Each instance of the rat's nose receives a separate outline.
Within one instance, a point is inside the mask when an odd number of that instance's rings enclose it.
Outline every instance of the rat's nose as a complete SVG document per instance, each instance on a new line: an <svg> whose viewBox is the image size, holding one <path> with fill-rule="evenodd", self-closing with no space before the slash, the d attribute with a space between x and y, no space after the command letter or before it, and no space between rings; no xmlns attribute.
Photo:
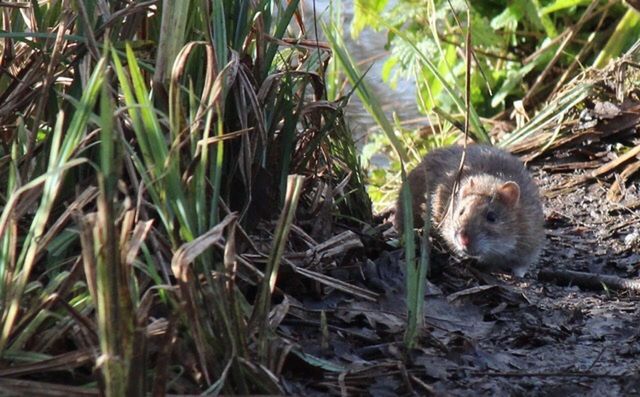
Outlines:
<svg viewBox="0 0 640 397"><path fill-rule="evenodd" d="M468 234L465 230L461 230L458 234L458 239L460 243L464 248L468 248L470 244L470 238Z"/></svg>

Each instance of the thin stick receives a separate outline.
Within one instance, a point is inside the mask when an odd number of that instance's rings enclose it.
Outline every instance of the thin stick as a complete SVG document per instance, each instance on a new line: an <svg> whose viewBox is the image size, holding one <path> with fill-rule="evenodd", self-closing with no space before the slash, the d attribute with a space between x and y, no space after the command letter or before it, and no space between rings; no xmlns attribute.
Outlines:
<svg viewBox="0 0 640 397"><path fill-rule="evenodd" d="M640 292L640 279L626 279L611 275L607 275L573 271L561 271L541 270L538 275L538 280L543 281L553 281L560 285L565 285L569 284L576 285L582 288L594 290L603 290L610 289Z"/></svg>
<svg viewBox="0 0 640 397"><path fill-rule="evenodd" d="M470 5L467 3L467 30L465 40L465 56L466 60L465 83L465 115L464 132L463 151L452 189L448 204L447 211L440 222L439 227L450 214L453 209L453 202L459 188L462 171L464 167L466 156L468 141L470 118L470 89L472 52L471 49L471 26Z"/></svg>

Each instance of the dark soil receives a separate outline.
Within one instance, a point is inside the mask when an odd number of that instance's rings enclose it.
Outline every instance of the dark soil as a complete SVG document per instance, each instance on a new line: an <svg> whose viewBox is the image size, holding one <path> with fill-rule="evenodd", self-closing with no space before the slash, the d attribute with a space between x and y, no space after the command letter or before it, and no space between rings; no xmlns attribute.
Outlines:
<svg viewBox="0 0 640 397"><path fill-rule="evenodd" d="M640 396L640 305L634 288L614 289L596 282L596 287L537 278L544 271L576 271L617 276L623 279L640 278L640 220L638 182L628 183L617 203L607 200L610 181L591 181L558 194L556 189L585 171L550 173L548 164L569 161L558 158L537 159L533 167L544 196L547 237L545 250L537 266L522 280L508 275L482 272L469 263L457 261L446 254L433 255L435 262L425 297L425 324L419 348L406 353L402 343L405 321L403 263L401 250L390 249L380 242L364 240L368 260L335 261L327 270L328 274L380 293L377 301L369 301L335 290L321 288L313 300L306 293L297 302L289 302L289 313L280 328L308 354L290 354L283 372L289 392L293 394L369 395L536 396Z"/></svg>

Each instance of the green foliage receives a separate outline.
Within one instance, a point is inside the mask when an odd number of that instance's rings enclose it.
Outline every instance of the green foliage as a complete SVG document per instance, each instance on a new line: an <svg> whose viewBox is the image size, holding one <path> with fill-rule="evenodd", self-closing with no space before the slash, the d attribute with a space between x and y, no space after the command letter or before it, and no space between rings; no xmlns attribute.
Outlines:
<svg viewBox="0 0 640 397"><path fill-rule="evenodd" d="M423 2L400 0L391 5L381 0L357 0L352 33L357 36L365 27L387 31L391 54L386 61L384 78L391 82L399 76L412 76L418 84L418 95L426 100L417 102L424 105L423 112L430 112L437 108L451 114L462 111L455 101L456 96L443 90L443 84L449 84L459 95L464 84L465 72L463 52L467 28L465 14L468 3L471 7L471 41L475 52L471 104L482 116L489 117L510 109L513 101L526 97L528 105L540 102L529 102L534 96L539 97L549 93L549 85L535 87L536 91L529 92L536 78L560 50L555 69L562 71L575 63L604 65L605 60L618 56L640 37L636 25L637 17L631 9L625 14L622 4L576 0L517 0L511 1L497 0L477 2L434 0ZM413 48L419 49L435 61L434 68L420 62L421 54ZM617 25L616 37L608 38L607 27ZM604 54L600 54L596 43L606 43ZM561 36L571 35L569 41L552 40ZM549 74L548 80L559 79L560 74Z"/></svg>

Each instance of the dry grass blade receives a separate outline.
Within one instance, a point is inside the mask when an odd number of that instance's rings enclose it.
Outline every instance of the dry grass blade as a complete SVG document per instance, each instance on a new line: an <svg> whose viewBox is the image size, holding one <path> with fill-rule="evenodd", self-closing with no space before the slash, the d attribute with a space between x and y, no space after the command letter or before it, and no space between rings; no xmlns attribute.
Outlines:
<svg viewBox="0 0 640 397"><path fill-rule="evenodd" d="M172 269L177 278L184 281L188 279L187 275L189 266L194 260L213 244L223 238L223 230L238 218L236 214L229 214L220 223L201 236L188 243L183 244L174 255L171 264Z"/></svg>
<svg viewBox="0 0 640 397"><path fill-rule="evenodd" d="M169 373L170 357L177 339L176 336L177 333L175 321L172 317L168 322L167 329L163 336L160 350L158 356L151 395L154 397L164 397L167 384L169 380Z"/></svg>
<svg viewBox="0 0 640 397"><path fill-rule="evenodd" d="M143 221L137 223L131 237L122 245L124 248L122 253L126 255L121 259L125 265L130 266L136 258L141 247L153 224L153 220L148 221ZM132 210L127 213L132 215L134 215ZM123 239L125 235L123 232Z"/></svg>
<svg viewBox="0 0 640 397"><path fill-rule="evenodd" d="M49 359L30 364L17 365L13 367L4 369L0 369L0 377L22 376L32 374L40 374L53 371L65 371L80 367L93 362L98 352L92 349L85 349L87 350L74 351L58 355Z"/></svg>
<svg viewBox="0 0 640 397"><path fill-rule="evenodd" d="M76 386L61 385L49 382L44 382L25 380L18 380L7 378L0 378L0 392L8 396L24 396L28 395L46 397L67 397L71 396L78 397L97 397L102 395L98 389Z"/></svg>
<svg viewBox="0 0 640 397"><path fill-rule="evenodd" d="M32 6L31 3L27 2L22 2L4 1L0 1L0 7L15 8L29 8Z"/></svg>
<svg viewBox="0 0 640 397"><path fill-rule="evenodd" d="M70 204L67 207L62 215L56 219L55 223L48 229L46 234L42 237L41 244L46 247L52 239L60 232L72 216L74 211L80 211L97 197L98 189L93 186L89 186Z"/></svg>
<svg viewBox="0 0 640 397"><path fill-rule="evenodd" d="M61 56L65 46L67 44L64 35L68 29L69 25L71 24L72 16L68 14L60 21L51 56L44 78L44 82L41 88L39 88L42 94L39 97L36 108L32 130L36 131L40 123L40 120L49 96L50 86L54 83L56 71L59 66ZM26 155L25 155L27 162L33 154L34 145L36 140L36 134L31 134L31 138L29 144Z"/></svg>
<svg viewBox="0 0 640 397"><path fill-rule="evenodd" d="M334 236L306 251L305 255L312 261L316 259L320 261L331 260L337 256L345 254L354 249L363 248L363 244L359 237L352 231L349 230Z"/></svg>
<svg viewBox="0 0 640 397"><path fill-rule="evenodd" d="M607 193L607 199L612 202L619 202L624 195L624 186L628 179L640 171L640 160L630 164L621 172L619 176L617 174L615 180Z"/></svg>
<svg viewBox="0 0 640 397"><path fill-rule="evenodd" d="M236 214L229 214L220 223L201 236L188 243L183 244L174 255L171 262L171 268L178 281L185 307L188 320L191 324L202 370L208 384L211 384L211 377L208 371L207 358L212 356L207 353L211 350L205 343L201 321L198 312L198 280L194 277L194 273L191 267L193 261L216 242L222 239L225 228L237 219Z"/></svg>
<svg viewBox="0 0 640 397"><path fill-rule="evenodd" d="M190 42L181 49L176 58L172 70L170 84L170 119L174 121L178 127L182 124L180 93L181 93L180 80L184 73L190 56L197 46L203 46L205 50L205 64L204 81L199 105L194 119L189 127L192 131L197 124L201 121L214 104L220 105L218 98L221 90L221 83L215 81L219 78L223 78L218 73L215 62L215 52L212 46L203 42ZM181 129L174 127L174 131L178 131ZM215 85L216 93L212 94Z"/></svg>
<svg viewBox="0 0 640 397"><path fill-rule="evenodd" d="M598 168L590 173L591 178L596 178L607 174L621 165L633 159L640 154L640 145L638 145L633 148L617 158Z"/></svg>
<svg viewBox="0 0 640 397"><path fill-rule="evenodd" d="M293 268L295 272L319 283L344 292L354 296L360 297L369 301L376 302L380 295L367 289L356 286L329 276L307 269L296 266L290 262L289 265Z"/></svg>
<svg viewBox="0 0 640 397"><path fill-rule="evenodd" d="M74 214L76 223L81 231L79 233L82 250L82 254L84 270L88 290L92 298L93 302L97 302L98 293L96 283L96 260L93 248L93 240L92 231L95 221L95 214L91 214L83 215L79 212Z"/></svg>
<svg viewBox="0 0 640 397"><path fill-rule="evenodd" d="M11 218L20 216L27 209L21 206L21 204L35 201L37 197L29 196L25 199L23 199L23 195L27 195L32 189L40 189L43 184L57 173L62 172L77 166L86 162L86 159L77 159L70 161L62 167L55 169L50 172L33 179L28 183L12 192L7 202L2 211L2 215L0 217L0 237L2 237L6 231L7 226Z"/></svg>

